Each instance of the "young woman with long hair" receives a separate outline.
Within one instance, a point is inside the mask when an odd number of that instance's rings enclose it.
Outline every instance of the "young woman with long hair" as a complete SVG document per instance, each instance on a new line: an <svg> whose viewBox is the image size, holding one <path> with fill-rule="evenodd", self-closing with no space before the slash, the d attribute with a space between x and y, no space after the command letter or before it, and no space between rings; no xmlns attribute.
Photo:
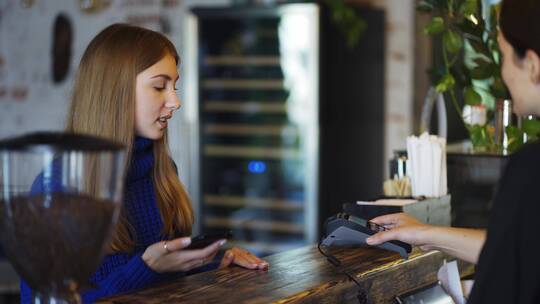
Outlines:
<svg viewBox="0 0 540 304"><path fill-rule="evenodd" d="M170 157L167 144L167 122L180 105L175 86L179 76L177 70L179 57L174 46L165 36L150 30L124 24L114 24L103 30L92 40L84 53L76 76L71 104L67 119L66 132L92 135L110 139L123 144L127 147L127 163L125 177L123 210L104 259L89 283L93 287L82 294L84 302L92 302L99 298L142 288L159 281L184 275L189 271L209 263L226 240L220 240L203 249L193 250L182 250L191 243L190 236L194 218L191 202L177 175L175 166ZM227 251L221 261L220 267L236 264L249 269L267 269L268 264L245 250L236 247ZM21 299L22 303L31 301L31 291L25 282L21 282Z"/></svg>

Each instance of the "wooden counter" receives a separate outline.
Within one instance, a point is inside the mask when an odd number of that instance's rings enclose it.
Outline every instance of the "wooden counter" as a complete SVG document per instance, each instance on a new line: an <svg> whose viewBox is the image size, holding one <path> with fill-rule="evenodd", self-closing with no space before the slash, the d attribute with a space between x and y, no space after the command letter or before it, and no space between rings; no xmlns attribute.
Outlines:
<svg viewBox="0 0 540 304"><path fill-rule="evenodd" d="M266 257L271 266L269 272L253 271L235 267L201 273L136 292L106 299L101 303L267 303L357 303L358 287L343 274L342 274L319 253L316 246L310 246ZM436 282L436 274L444 259L453 260L437 251L424 253L415 249L408 260L401 259L399 255L391 252L369 247L360 248L333 248L329 251L342 262L342 267L357 278L365 292L367 299L366 303L391 303L395 296ZM459 261L460 272L462 276L473 274L473 265Z"/></svg>

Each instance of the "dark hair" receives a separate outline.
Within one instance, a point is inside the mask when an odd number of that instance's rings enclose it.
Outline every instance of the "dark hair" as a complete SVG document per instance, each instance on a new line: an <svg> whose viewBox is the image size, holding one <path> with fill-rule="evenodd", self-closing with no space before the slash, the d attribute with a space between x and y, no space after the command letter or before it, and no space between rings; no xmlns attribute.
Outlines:
<svg viewBox="0 0 540 304"><path fill-rule="evenodd" d="M540 0L503 0L500 16L500 28L506 39L512 46L517 56L523 58L529 49L535 51L540 57Z"/></svg>

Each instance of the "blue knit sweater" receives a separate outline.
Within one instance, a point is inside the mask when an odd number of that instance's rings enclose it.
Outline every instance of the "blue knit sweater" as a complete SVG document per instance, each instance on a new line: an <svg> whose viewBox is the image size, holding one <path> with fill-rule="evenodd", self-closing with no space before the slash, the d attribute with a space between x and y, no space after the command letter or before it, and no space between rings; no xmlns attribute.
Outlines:
<svg viewBox="0 0 540 304"><path fill-rule="evenodd" d="M160 281L184 275L183 273L169 274L159 274L150 269L143 261L141 257L145 249L150 245L165 239L161 233L163 224L157 205L153 182L151 177L154 160L151 139L136 137L132 160L126 179L124 194L124 206L127 218L135 230L137 244L132 254L114 254L105 256L95 274L91 277L90 281L95 288L82 293L83 303L92 302L100 298L143 288ZM31 290L25 282L21 279L21 303L31 303Z"/></svg>

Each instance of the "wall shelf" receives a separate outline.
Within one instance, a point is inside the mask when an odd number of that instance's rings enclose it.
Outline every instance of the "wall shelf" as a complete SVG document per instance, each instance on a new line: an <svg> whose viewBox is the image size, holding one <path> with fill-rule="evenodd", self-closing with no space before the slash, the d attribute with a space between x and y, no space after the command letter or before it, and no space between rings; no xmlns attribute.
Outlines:
<svg viewBox="0 0 540 304"><path fill-rule="evenodd" d="M274 101L270 102L266 101L220 101L208 100L204 102L203 111L208 112L233 112L249 114L267 114L269 113L286 114L287 110L286 101Z"/></svg>
<svg viewBox="0 0 540 304"><path fill-rule="evenodd" d="M239 219L220 217L213 217L211 216L204 219L205 225L211 228L243 229L259 230L273 232L288 234L303 234L304 230L302 225L297 224L288 222L273 221L254 219Z"/></svg>
<svg viewBox="0 0 540 304"><path fill-rule="evenodd" d="M297 130L293 127L286 125L265 125L261 126L257 125L239 124L210 124L210 123L205 126L204 130L206 134L213 135L242 135L246 136L253 135L278 136L295 136L298 134Z"/></svg>
<svg viewBox="0 0 540 304"><path fill-rule="evenodd" d="M295 201L272 198L254 198L242 196L218 195L213 195L207 194L203 196L204 203L209 206L215 206L235 208L243 207L246 208L255 208L276 210L285 211L304 211L303 202L299 201Z"/></svg>
<svg viewBox="0 0 540 304"><path fill-rule="evenodd" d="M280 90L284 89L283 80L278 80L256 79L252 80L242 79L208 79L202 81L202 88L207 89L232 89L255 90Z"/></svg>
<svg viewBox="0 0 540 304"><path fill-rule="evenodd" d="M293 149L265 147L236 146L216 145L211 145L209 144L204 146L204 156L217 157L249 158L264 159L276 159L280 160L289 159L301 159L301 152L297 149Z"/></svg>
<svg viewBox="0 0 540 304"><path fill-rule="evenodd" d="M209 56L204 59L204 64L211 66L213 65L230 66L228 65L237 66L279 66L281 60L279 56Z"/></svg>

